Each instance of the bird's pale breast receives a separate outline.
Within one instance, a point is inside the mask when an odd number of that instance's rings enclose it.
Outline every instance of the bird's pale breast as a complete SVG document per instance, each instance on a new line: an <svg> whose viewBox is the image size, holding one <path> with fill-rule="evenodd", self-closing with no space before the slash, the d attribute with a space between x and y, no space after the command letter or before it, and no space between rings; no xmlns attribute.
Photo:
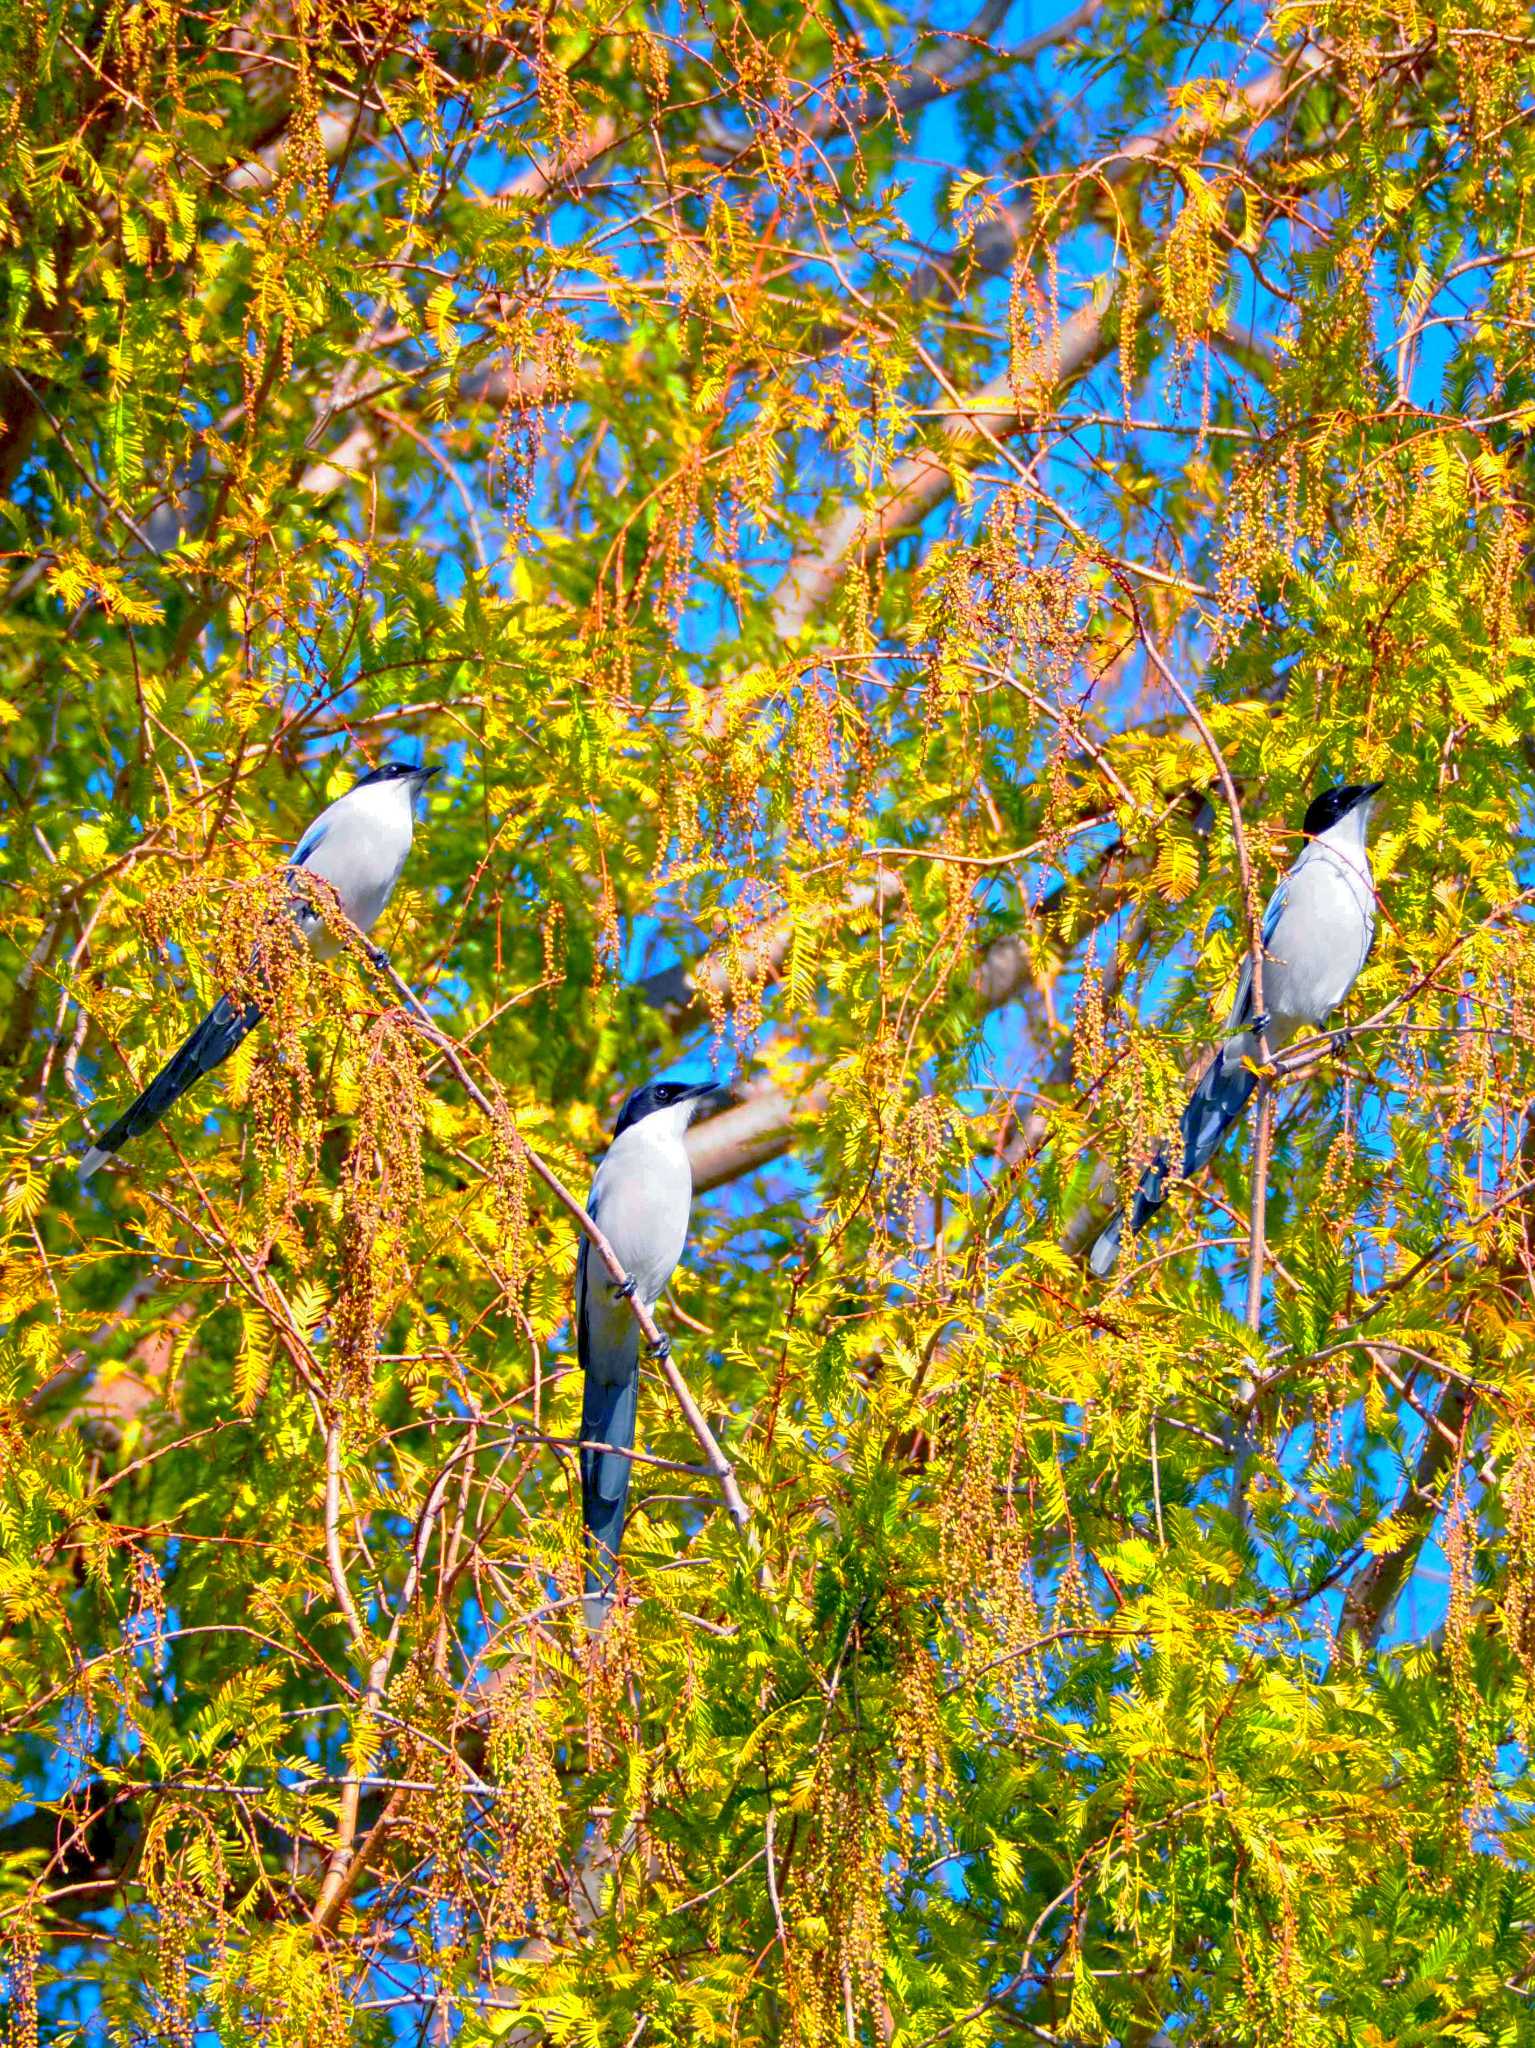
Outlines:
<svg viewBox="0 0 1535 2048"><path fill-rule="evenodd" d="M1285 910L1271 938L1264 964L1264 1007L1277 1019L1313 1026L1320 1025L1349 993L1368 955L1374 922L1374 899L1368 877L1352 862L1319 845L1292 873L1286 886Z"/></svg>
<svg viewBox="0 0 1535 2048"><path fill-rule="evenodd" d="M333 887L347 916L362 932L370 932L385 909L402 872L413 838L413 819L408 790L402 783L392 783L348 793L316 822L321 828L316 845L305 861L306 870ZM310 933L311 941L321 953L335 949L321 927Z"/></svg>
<svg viewBox="0 0 1535 2048"><path fill-rule="evenodd" d="M691 1176L686 1154L679 1144L646 1141L642 1125L615 1143L600 1168L592 1189L598 1205L597 1222L647 1306L657 1302L684 1251L691 1198Z"/></svg>

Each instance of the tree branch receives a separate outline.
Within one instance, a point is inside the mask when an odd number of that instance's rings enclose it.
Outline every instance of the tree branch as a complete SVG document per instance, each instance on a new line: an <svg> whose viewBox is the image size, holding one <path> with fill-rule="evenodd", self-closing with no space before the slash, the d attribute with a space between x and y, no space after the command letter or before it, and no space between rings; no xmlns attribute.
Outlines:
<svg viewBox="0 0 1535 2048"><path fill-rule="evenodd" d="M826 516L815 542L792 559L780 581L772 622L779 637L794 640L841 580L849 559L864 545L880 546L916 525L951 489L955 469L965 467L979 451L1039 423L1037 416L1020 414L1012 370L989 382L960 413L945 420L939 449L918 451L894 466L882 504L872 510L848 502ZM1276 109L1293 87L1297 72L1307 76L1322 66L1320 54L1308 48L1230 95L1221 110L1198 119L1180 112L1149 135L1130 139L1097 167L1099 179L1110 185L1124 182L1138 168L1190 136L1222 133L1245 115L1257 126ZM1055 382L1078 377L1107 351L1111 343L1107 324L1115 295L1100 288L1091 301L1067 318L1044 352ZM1032 214L1009 215L1000 232L1009 256L1029 230ZM1149 281L1143 294L1143 310L1154 301Z"/></svg>
<svg viewBox="0 0 1535 2048"><path fill-rule="evenodd" d="M1434 1496L1438 1483L1462 1448L1464 1427L1476 1393L1459 1381L1449 1381L1442 1392L1420 1450L1411 1488L1395 1512L1410 1524L1400 1543L1389 1551L1373 1556L1349 1585L1342 1606L1338 1634L1340 1646L1352 1635L1366 1651L1375 1649L1392 1606L1410 1574L1438 1515L1438 1503Z"/></svg>
<svg viewBox="0 0 1535 2048"><path fill-rule="evenodd" d="M784 1155L791 1148L794 1123L822 1114L832 1098L824 1081L793 1097L769 1080L750 1087L744 1099L726 1111L692 1126L686 1139L696 1188L703 1191L720 1186ZM985 947L972 974L971 986L980 1015L989 1014L1017 997L1031 980L1026 948L1010 934Z"/></svg>

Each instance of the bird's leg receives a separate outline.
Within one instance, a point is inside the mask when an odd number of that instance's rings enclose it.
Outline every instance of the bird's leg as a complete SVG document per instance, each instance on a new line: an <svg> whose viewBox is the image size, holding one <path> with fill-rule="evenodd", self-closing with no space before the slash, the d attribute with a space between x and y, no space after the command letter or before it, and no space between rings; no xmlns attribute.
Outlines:
<svg viewBox="0 0 1535 2048"><path fill-rule="evenodd" d="M380 946L375 945L370 942L365 942L367 954L371 963L377 971L388 973L390 965L389 959L385 950Z"/></svg>
<svg viewBox="0 0 1535 2048"><path fill-rule="evenodd" d="M1343 1027L1331 1033L1328 1049L1329 1056L1336 1058L1345 1057L1352 1044L1355 1033L1349 1027Z"/></svg>
<svg viewBox="0 0 1535 2048"><path fill-rule="evenodd" d="M669 1359L671 1355L671 1340L665 1332L659 1334L656 1340L649 1347L652 1356L659 1362L663 1362Z"/></svg>
<svg viewBox="0 0 1535 2048"><path fill-rule="evenodd" d="M1247 1027L1254 1044L1254 1055L1247 1063L1260 1078L1271 1081L1276 1077L1278 1070L1270 1047L1267 1059L1262 1056L1261 1049L1266 1042L1272 1019L1269 1013L1264 1011L1251 1018Z"/></svg>
<svg viewBox="0 0 1535 2048"><path fill-rule="evenodd" d="M636 1292L636 1282L634 1278L630 1277L620 1284L615 1284L612 1291L615 1299L632 1300Z"/></svg>

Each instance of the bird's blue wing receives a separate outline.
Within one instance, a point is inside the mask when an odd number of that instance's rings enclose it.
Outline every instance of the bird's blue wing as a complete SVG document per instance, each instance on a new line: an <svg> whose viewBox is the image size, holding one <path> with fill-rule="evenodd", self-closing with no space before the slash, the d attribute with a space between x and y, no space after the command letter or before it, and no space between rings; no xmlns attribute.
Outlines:
<svg viewBox="0 0 1535 2048"><path fill-rule="evenodd" d="M329 810L310 824L290 859L289 865L296 868L304 867L326 837L329 830Z"/></svg>
<svg viewBox="0 0 1535 2048"><path fill-rule="evenodd" d="M583 1233L578 1253L575 1285L578 1363L583 1373L589 1370L590 1339L587 1309L586 1284L590 1241ZM591 1204L588 1211L595 1222L595 1205Z"/></svg>
<svg viewBox="0 0 1535 2048"><path fill-rule="evenodd" d="M1242 961L1232 1010L1227 1028L1234 1031L1245 1025L1251 1014L1252 964L1250 954L1245 953ZM1266 907L1261 928L1261 943L1266 953L1270 948L1286 909L1288 901L1288 876L1275 889Z"/></svg>
<svg viewBox="0 0 1535 2048"><path fill-rule="evenodd" d="M1271 945L1288 903L1288 890L1289 878L1285 877L1277 887L1266 908L1261 930L1262 942L1265 948Z"/></svg>

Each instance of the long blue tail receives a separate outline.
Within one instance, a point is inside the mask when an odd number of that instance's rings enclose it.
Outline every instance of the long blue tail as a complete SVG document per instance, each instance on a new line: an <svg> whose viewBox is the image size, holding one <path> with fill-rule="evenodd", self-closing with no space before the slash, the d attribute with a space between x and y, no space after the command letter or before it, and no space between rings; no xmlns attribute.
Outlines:
<svg viewBox="0 0 1535 2048"><path fill-rule="evenodd" d="M591 1557L586 1576L587 1616L603 1612L614 1585L625 1524L632 1461L619 1452L633 1449L636 1433L639 1378L637 1368L616 1381L601 1380L588 1368L585 1379L581 1432L582 1443L614 1445L616 1450L581 1449L580 1454L583 1518L591 1542Z"/></svg>
<svg viewBox="0 0 1535 2048"><path fill-rule="evenodd" d="M1205 1166L1244 1111L1257 1085L1257 1075L1244 1063L1238 1049L1244 1041L1236 1039L1221 1048L1205 1072L1185 1108L1180 1127L1183 1140L1182 1178L1189 1179ZM1130 1204L1131 1231L1138 1235L1165 1200L1171 1160L1164 1147L1146 1169ZM1096 1240L1089 1255L1090 1268L1100 1279L1108 1276L1117 1261L1124 1221L1123 1211L1116 1211Z"/></svg>
<svg viewBox="0 0 1535 2048"><path fill-rule="evenodd" d="M1239 1121L1258 1084L1258 1078L1237 1048L1247 1044L1245 1037L1224 1045L1206 1070L1185 1109L1180 1125L1185 1144L1182 1176L1189 1179L1209 1162L1231 1128ZM1142 1226L1132 1217L1133 1228ZM1159 1192L1154 1208L1162 1199Z"/></svg>
<svg viewBox="0 0 1535 2048"><path fill-rule="evenodd" d="M110 1155L115 1154L123 1144L147 1131L195 1083L227 1058L260 1020L260 1008L252 1002L240 1008L224 995L150 1084L107 1130L97 1137L81 1163L81 1177L88 1179Z"/></svg>

